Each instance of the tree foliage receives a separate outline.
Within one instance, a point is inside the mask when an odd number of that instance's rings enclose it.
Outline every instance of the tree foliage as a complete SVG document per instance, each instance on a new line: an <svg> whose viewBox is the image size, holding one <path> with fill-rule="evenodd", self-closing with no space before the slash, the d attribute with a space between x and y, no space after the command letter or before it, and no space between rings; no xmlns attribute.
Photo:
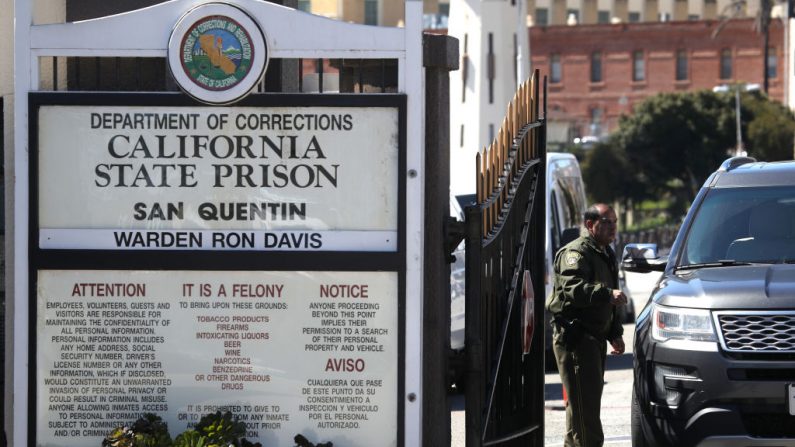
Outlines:
<svg viewBox="0 0 795 447"><path fill-rule="evenodd" d="M616 201L626 201L633 192L638 190L633 186L634 175L627 175L631 170L623 151L614 150L613 146L603 143L595 145L590 151L583 163L582 172L584 183L588 186L587 191L594 202L610 203Z"/></svg>
<svg viewBox="0 0 795 447"><path fill-rule="evenodd" d="M663 93L649 98L636 106L633 114L621 117L617 131L604 143L595 147L588 154L583 164L583 177L592 200L611 202L615 200L638 203L642 200L670 199L672 216L681 215L691 203L702 184L721 162L733 154L736 148L736 123L734 93L717 93L706 91ZM764 161L792 159L795 116L781 104L769 100L760 93L744 93L742 100L742 128L748 154Z"/></svg>
<svg viewBox="0 0 795 447"><path fill-rule="evenodd" d="M795 115L784 105L774 101L770 101L760 94L752 93L743 96L743 115L749 117L744 135L748 154L760 160L767 161L793 160L793 141L795 137Z"/></svg>

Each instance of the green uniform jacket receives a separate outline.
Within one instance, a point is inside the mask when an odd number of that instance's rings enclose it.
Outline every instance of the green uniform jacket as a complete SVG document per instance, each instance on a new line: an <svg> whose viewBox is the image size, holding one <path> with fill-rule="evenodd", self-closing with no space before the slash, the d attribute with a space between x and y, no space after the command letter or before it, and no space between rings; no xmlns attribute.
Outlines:
<svg viewBox="0 0 795 447"><path fill-rule="evenodd" d="M547 310L554 315L559 314L570 320L578 319L588 333L610 341L624 333L614 306L609 303L613 289L619 288L617 264L612 248L601 249L592 237L588 235L579 237L559 250L555 257L554 270L554 289L547 302Z"/></svg>

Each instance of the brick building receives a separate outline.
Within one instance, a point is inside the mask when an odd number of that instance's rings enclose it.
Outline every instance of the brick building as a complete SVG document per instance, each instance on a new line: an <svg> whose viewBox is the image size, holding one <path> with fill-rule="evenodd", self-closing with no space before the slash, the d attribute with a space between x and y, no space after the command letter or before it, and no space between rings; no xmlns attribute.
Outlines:
<svg viewBox="0 0 795 447"><path fill-rule="evenodd" d="M575 138L589 136L602 137L616 128L619 116L632 112L633 105L656 93L710 89L723 84L742 83L763 85L763 36L754 30L752 19L730 20L716 37L711 37L720 21L647 22L594 25L531 27L530 32L532 66L548 76L549 140L551 144L569 142ZM785 71L784 25L778 20L773 20L770 27L769 52L769 96L784 103L785 97Z"/></svg>
<svg viewBox="0 0 795 447"><path fill-rule="evenodd" d="M732 0L527 0L527 9L532 24L537 26L575 24L595 24L648 22L663 21L712 20L730 16L737 18L755 17L760 7L761 0L746 0L742 2L736 2ZM785 5L771 5L775 15L781 13Z"/></svg>

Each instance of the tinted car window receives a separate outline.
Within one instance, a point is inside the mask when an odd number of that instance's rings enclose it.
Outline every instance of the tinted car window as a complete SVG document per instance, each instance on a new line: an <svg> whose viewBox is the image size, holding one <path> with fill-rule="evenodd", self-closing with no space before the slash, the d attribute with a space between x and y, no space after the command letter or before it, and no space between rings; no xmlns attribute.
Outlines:
<svg viewBox="0 0 795 447"><path fill-rule="evenodd" d="M690 229L683 252L678 265L715 262L725 260L768 263L794 261L795 257L795 189L789 185L785 187L759 187L720 189L713 189L707 193Z"/></svg>

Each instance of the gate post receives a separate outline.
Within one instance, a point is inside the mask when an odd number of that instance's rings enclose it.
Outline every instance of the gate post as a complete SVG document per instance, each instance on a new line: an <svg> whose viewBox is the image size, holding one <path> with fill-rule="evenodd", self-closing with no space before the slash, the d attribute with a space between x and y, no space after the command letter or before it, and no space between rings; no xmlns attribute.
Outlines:
<svg viewBox="0 0 795 447"><path fill-rule="evenodd" d="M483 211L480 204L465 207L466 231L466 256L465 267L466 273L465 298L466 313L465 317L466 375L466 400L465 404L466 420L466 447L478 447L482 446L483 422L484 388L483 347L481 341L482 316L480 299L482 266L481 260L483 227Z"/></svg>
<svg viewBox="0 0 795 447"><path fill-rule="evenodd" d="M450 416L447 391L449 384L448 376L450 341L450 268L444 235L445 222L449 213L449 180L450 176L449 133L449 71L458 70L458 42L456 38L443 35L423 34L423 64L425 68L426 127L425 144L425 217L424 228L426 244L424 248L425 266L424 272L423 341L423 446L450 445Z"/></svg>

